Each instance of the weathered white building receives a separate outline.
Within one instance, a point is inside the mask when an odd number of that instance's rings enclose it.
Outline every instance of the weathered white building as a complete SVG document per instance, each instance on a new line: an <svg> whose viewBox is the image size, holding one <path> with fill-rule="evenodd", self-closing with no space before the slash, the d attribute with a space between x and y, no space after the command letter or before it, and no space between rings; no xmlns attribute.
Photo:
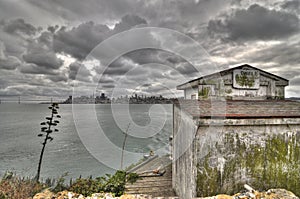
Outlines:
<svg viewBox="0 0 300 199"><path fill-rule="evenodd" d="M177 89L184 90L184 99L193 99L217 97L224 97L227 99L254 99L258 100L271 99L284 99L285 95L285 87L289 84L288 80L246 64L233 68L209 75L198 78L177 86Z"/></svg>
<svg viewBox="0 0 300 199"><path fill-rule="evenodd" d="M172 185L179 198L188 199L196 197L210 196L222 193L231 194L241 191L245 182L257 189L266 189L277 187L288 189L298 195L300 194L300 102L285 100L285 88L288 84L288 80L248 65L243 65L190 81L177 87L179 89L184 90L185 99L175 103L173 108L172 173Z"/></svg>

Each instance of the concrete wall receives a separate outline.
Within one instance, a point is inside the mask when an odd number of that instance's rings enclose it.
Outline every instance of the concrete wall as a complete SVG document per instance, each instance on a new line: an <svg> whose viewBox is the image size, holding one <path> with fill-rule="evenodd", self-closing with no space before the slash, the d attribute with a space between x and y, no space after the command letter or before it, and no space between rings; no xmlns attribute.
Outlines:
<svg viewBox="0 0 300 199"><path fill-rule="evenodd" d="M222 126L210 126L212 120L199 120L199 126L196 137L196 145L194 151L197 170L196 188L197 196L207 196L222 193L232 194L241 191L245 183L252 185L255 189L267 189L276 187L285 188L293 192L297 195L300 195L300 131L300 118L295 118L285 119L226 119Z"/></svg>
<svg viewBox="0 0 300 199"><path fill-rule="evenodd" d="M300 118L242 119L227 119L223 120L209 119L194 119L185 113L181 111L179 107L174 106L173 147L173 187L180 198L187 199L194 197L198 197L215 195L221 193L233 194L243 190L243 185L246 183L257 189L262 189L266 190L274 187L285 188L300 196Z"/></svg>
<svg viewBox="0 0 300 199"><path fill-rule="evenodd" d="M188 88L184 90L184 95L185 99L192 99L192 96L196 97L193 99L198 99L198 89L197 87L195 88Z"/></svg>
<svg viewBox="0 0 300 199"><path fill-rule="evenodd" d="M179 198L188 199L196 196L196 170L194 152L195 148L195 137L197 130L197 126L194 120L186 114L180 110L180 108L174 105L173 117L174 123L173 128L173 150L172 157L173 161L172 168L172 183L173 187Z"/></svg>

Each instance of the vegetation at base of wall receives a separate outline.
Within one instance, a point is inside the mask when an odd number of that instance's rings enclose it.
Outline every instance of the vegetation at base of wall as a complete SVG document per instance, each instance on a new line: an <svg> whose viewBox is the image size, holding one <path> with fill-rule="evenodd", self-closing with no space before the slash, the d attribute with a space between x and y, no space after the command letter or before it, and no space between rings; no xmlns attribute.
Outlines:
<svg viewBox="0 0 300 199"><path fill-rule="evenodd" d="M260 143L253 144L246 141L244 135L239 136L238 134L227 134L225 135L222 143L217 143L207 156L198 163L197 188L197 196L202 196L215 195L221 193L233 194L235 192L243 190L242 185L246 183L259 190L265 190L276 187L284 188L293 192L297 195L300 195L300 180L300 138L299 133L294 135L282 134L271 137L267 137L263 145ZM225 158L225 162L221 168L220 158Z"/></svg>
<svg viewBox="0 0 300 199"><path fill-rule="evenodd" d="M125 188L125 184L126 182L133 183L139 178L138 174L132 173L127 174L125 171L118 170L114 175L108 174L102 177L98 177L94 179L92 177L85 179L81 178L77 179L74 183L72 183L68 189L70 191L87 196L91 195L93 193L109 192L114 194L115 196L119 196L123 194L124 194Z"/></svg>
<svg viewBox="0 0 300 199"><path fill-rule="evenodd" d="M86 178L77 178L74 183L71 178L69 186L65 182L65 178L68 173L64 174L56 180L46 179L45 183L41 183L36 181L36 179L22 178L16 176L12 174L8 177L4 176L0 182L0 199L22 198L26 198L33 197L37 193L47 188L56 193L65 190L71 191L85 196L89 196L94 193L109 192L117 196L124 194L125 186L126 182L130 183L134 183L139 177L137 174L133 173L128 174L124 171L116 171L115 175L107 174L102 177L98 177L94 179L92 177Z"/></svg>

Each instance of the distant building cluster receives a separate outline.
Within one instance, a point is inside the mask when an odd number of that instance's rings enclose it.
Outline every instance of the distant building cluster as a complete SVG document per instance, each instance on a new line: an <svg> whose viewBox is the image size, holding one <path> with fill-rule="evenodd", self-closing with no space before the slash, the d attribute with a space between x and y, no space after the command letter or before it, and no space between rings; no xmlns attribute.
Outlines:
<svg viewBox="0 0 300 199"><path fill-rule="evenodd" d="M166 98L161 95L159 96L152 96L140 95L135 94L131 96L125 95L127 96L122 96L115 98L110 99L109 97L104 94L106 93L101 93L101 95L96 97L92 96L82 96L73 98L73 96L69 96L62 104L73 104L71 103L78 104L111 104L109 103L126 104L128 103L133 104L171 104L173 103L175 99L173 98Z"/></svg>

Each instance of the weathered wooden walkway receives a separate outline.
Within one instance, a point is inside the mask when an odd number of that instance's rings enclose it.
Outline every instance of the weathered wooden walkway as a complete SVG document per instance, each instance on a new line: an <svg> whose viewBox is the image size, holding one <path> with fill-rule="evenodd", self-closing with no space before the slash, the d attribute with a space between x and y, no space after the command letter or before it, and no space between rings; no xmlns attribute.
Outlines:
<svg viewBox="0 0 300 199"><path fill-rule="evenodd" d="M152 195L152 197L171 197L176 196L172 188L172 168L171 161L167 155L162 157L156 157L144 164L138 168L131 171L138 174L143 177L136 182L132 184L128 183L126 185L125 193L130 194L143 194ZM153 173L153 171L158 169L160 173L165 172L161 176Z"/></svg>

